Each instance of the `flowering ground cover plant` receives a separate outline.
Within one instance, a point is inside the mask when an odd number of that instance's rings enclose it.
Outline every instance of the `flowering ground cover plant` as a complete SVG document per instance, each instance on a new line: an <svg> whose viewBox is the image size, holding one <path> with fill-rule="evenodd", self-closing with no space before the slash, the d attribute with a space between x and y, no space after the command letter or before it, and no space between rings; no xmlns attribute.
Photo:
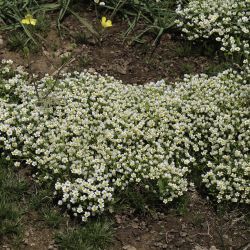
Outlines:
<svg viewBox="0 0 250 250"><path fill-rule="evenodd" d="M47 75L43 79L30 82L27 74L19 68L15 71L11 69L9 61L3 61L0 73L1 107L0 122L0 146L10 160L14 160L16 167L24 163L33 166L38 180L53 183L59 206L64 204L84 221L90 216L101 212L110 207L117 193L129 185L139 185L156 194L165 204L184 194L193 180L193 173L198 173L209 192L219 203L224 200L250 204L249 158L250 137L249 98L249 86L246 81L246 76L250 71L239 73L229 70L211 78L205 75L186 76L183 82L168 86L162 81L142 86L125 85L111 77L94 74L77 72L64 74L57 80Z"/></svg>
<svg viewBox="0 0 250 250"><path fill-rule="evenodd" d="M180 3L176 11L179 16L178 20L176 22L178 27L180 27L190 40L212 38L221 44L220 50L233 57L246 59L249 58L250 48L249 49L250 43L250 1L242 0L204 0L200 1L192 0L185 5L181 4Z"/></svg>
<svg viewBox="0 0 250 250"><path fill-rule="evenodd" d="M190 40L212 38L221 43L221 50L234 57L239 57L241 61L241 71L226 70L211 78L204 74L191 76L186 75L183 81L169 85L162 81L141 86L126 85L110 76L84 72L63 73L57 78L47 75L41 79L32 78L20 68L13 69L10 61L3 60L0 67L0 152L17 167L24 164L34 167L34 176L38 181L52 184L59 205L63 205L85 221L91 216L101 213L112 207L118 195L129 186L136 186L153 193L164 203L168 203L183 195L193 183L203 186L211 197L218 202L229 202L250 204L250 107L249 99L250 91L249 78L250 74L249 61L249 1L201 1L191 0L185 6L180 5L176 11L180 18L177 23ZM35 25L33 16L26 16L21 23ZM102 27L112 27L112 21L103 18ZM104 2L94 1L102 6ZM136 0L135 4L142 6Z"/></svg>

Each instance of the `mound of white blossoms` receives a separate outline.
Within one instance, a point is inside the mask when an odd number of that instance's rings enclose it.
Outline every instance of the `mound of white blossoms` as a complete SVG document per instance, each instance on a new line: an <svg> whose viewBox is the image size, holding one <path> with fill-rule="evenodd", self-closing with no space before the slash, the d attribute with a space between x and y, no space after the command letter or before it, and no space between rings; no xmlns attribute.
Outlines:
<svg viewBox="0 0 250 250"><path fill-rule="evenodd" d="M129 185L140 185L158 194L165 204L184 194L192 177L193 170L203 174L202 179L209 191L219 200L229 200L233 202L250 203L249 190L250 184L249 175L250 171L249 162L250 135L249 124L249 88L243 76L229 70L209 79L206 75L185 78L184 82L168 86L162 82L141 86L125 85L111 77L85 73L64 74L58 82L47 76L39 81L28 83L27 74L21 71L13 72L5 61L0 70L0 146L10 159L14 159L16 166L25 163L35 167L39 181L49 181L54 183L57 196L59 197L59 204L64 204L84 221L90 216L101 212L110 205L117 192Z"/></svg>
<svg viewBox="0 0 250 250"><path fill-rule="evenodd" d="M176 12L179 17L176 22L177 26L181 27L183 32L186 34L189 40L204 39L210 38L214 39L221 44L221 50L225 52L229 55L237 56L241 55L245 59L249 59L250 51L250 0L190 0L186 5L179 4Z"/></svg>

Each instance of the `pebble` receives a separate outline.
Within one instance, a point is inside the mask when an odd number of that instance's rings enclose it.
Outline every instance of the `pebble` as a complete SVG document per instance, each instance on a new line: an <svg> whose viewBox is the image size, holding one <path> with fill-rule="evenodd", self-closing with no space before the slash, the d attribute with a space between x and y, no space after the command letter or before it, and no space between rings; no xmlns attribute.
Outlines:
<svg viewBox="0 0 250 250"><path fill-rule="evenodd" d="M185 240L181 239L182 240L179 240L174 244L178 247L182 246L185 242Z"/></svg>
<svg viewBox="0 0 250 250"><path fill-rule="evenodd" d="M28 245L29 243L28 239L24 239L23 242L25 245Z"/></svg>
<svg viewBox="0 0 250 250"><path fill-rule="evenodd" d="M194 250L220 250L218 249L214 246L212 246L209 248L207 248L202 246L196 245L198 246L195 246Z"/></svg>
<svg viewBox="0 0 250 250"><path fill-rule="evenodd" d="M27 237L30 236L30 232L26 231L24 235Z"/></svg>
<svg viewBox="0 0 250 250"><path fill-rule="evenodd" d="M0 38L0 47L1 49L4 45L4 41L1 35Z"/></svg>
<svg viewBox="0 0 250 250"><path fill-rule="evenodd" d="M191 243L194 241L194 240L188 237L187 236L186 241L187 241Z"/></svg>
<svg viewBox="0 0 250 250"><path fill-rule="evenodd" d="M132 222L131 225L132 228L137 229L139 228L139 224L134 222Z"/></svg>
<svg viewBox="0 0 250 250"><path fill-rule="evenodd" d="M155 244L154 242L154 246L159 248L162 249L169 249L169 246L166 244L164 244L160 242L156 242Z"/></svg>
<svg viewBox="0 0 250 250"><path fill-rule="evenodd" d="M89 68L88 71L90 73L95 73L97 71L93 68Z"/></svg>
<svg viewBox="0 0 250 250"><path fill-rule="evenodd" d="M162 247L163 243L159 242L155 242L154 245L154 246L158 247Z"/></svg>
<svg viewBox="0 0 250 250"><path fill-rule="evenodd" d="M122 250L123 249L124 250L137 250L134 246L129 245L123 246Z"/></svg>
<svg viewBox="0 0 250 250"><path fill-rule="evenodd" d="M207 248L200 246L196 245L198 246L194 246L196 247L192 250L209 250Z"/></svg>
<svg viewBox="0 0 250 250"><path fill-rule="evenodd" d="M2 248L6 250L11 250L11 248L5 245L3 245Z"/></svg>
<svg viewBox="0 0 250 250"><path fill-rule="evenodd" d="M215 246L211 246L209 250L218 250Z"/></svg>
<svg viewBox="0 0 250 250"><path fill-rule="evenodd" d="M52 250L55 249L53 245L49 245L48 248L48 250Z"/></svg>
<svg viewBox="0 0 250 250"><path fill-rule="evenodd" d="M187 233L185 232L180 232L180 236L182 237L186 237L187 235Z"/></svg>

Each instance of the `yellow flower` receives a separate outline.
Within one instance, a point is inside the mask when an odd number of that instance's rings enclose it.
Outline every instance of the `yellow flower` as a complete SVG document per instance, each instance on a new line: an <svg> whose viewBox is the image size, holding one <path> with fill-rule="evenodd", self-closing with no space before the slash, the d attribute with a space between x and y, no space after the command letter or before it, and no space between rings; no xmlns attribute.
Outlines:
<svg viewBox="0 0 250 250"><path fill-rule="evenodd" d="M31 25L35 26L37 22L37 20L36 18L35 20L31 14L27 14L24 19L21 20L21 22L22 24Z"/></svg>
<svg viewBox="0 0 250 250"><path fill-rule="evenodd" d="M103 28L113 27L112 26L112 21L111 20L107 20L107 19L104 15L101 20L101 24Z"/></svg>

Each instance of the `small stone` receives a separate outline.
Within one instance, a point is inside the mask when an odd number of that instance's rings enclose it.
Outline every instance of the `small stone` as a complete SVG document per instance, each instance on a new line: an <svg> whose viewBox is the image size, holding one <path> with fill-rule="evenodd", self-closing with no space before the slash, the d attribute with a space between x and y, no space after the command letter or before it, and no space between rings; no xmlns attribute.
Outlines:
<svg viewBox="0 0 250 250"><path fill-rule="evenodd" d="M187 236L186 241L187 241L191 243L194 241L194 240L188 237Z"/></svg>
<svg viewBox="0 0 250 250"><path fill-rule="evenodd" d="M194 250L209 250L205 247L203 247L198 245L196 246L195 246Z"/></svg>
<svg viewBox="0 0 250 250"><path fill-rule="evenodd" d="M172 35L168 33L165 34L165 35L168 40L171 40L172 39Z"/></svg>
<svg viewBox="0 0 250 250"><path fill-rule="evenodd" d="M121 216L117 215L115 216L116 222L116 223L121 224L122 222Z"/></svg>
<svg viewBox="0 0 250 250"><path fill-rule="evenodd" d="M138 223L132 222L131 225L132 228L136 229L140 228L139 227Z"/></svg>
<svg viewBox="0 0 250 250"><path fill-rule="evenodd" d="M0 47L1 49L4 45L4 42L2 38L0 36Z"/></svg>
<svg viewBox="0 0 250 250"><path fill-rule="evenodd" d="M72 51L73 50L75 45L73 44L68 44L65 46L65 50L68 51Z"/></svg>
<svg viewBox="0 0 250 250"><path fill-rule="evenodd" d="M28 232L29 231L25 232L25 236L27 237L31 234Z"/></svg>
<svg viewBox="0 0 250 250"><path fill-rule="evenodd" d="M129 245L123 246L122 250L123 249L124 250L137 250L134 246Z"/></svg>
<svg viewBox="0 0 250 250"><path fill-rule="evenodd" d="M6 250L11 250L11 248L5 245L3 245L2 248Z"/></svg>
<svg viewBox="0 0 250 250"><path fill-rule="evenodd" d="M163 244L160 242L156 242L155 241L154 246L158 247L162 247Z"/></svg>
<svg viewBox="0 0 250 250"><path fill-rule="evenodd" d="M146 228L146 222L144 221L143 220L140 224L140 225L142 228Z"/></svg>
<svg viewBox="0 0 250 250"><path fill-rule="evenodd" d="M163 213L159 213L159 219L165 219L165 214Z"/></svg>
<svg viewBox="0 0 250 250"><path fill-rule="evenodd" d="M95 73L97 71L93 68L89 68L88 71L90 73Z"/></svg>
<svg viewBox="0 0 250 250"><path fill-rule="evenodd" d="M49 57L50 56L50 52L45 50L43 50L43 53L44 55Z"/></svg>
<svg viewBox="0 0 250 250"><path fill-rule="evenodd" d="M24 239L23 242L25 245L28 245L29 243L28 239Z"/></svg>
<svg viewBox="0 0 250 250"><path fill-rule="evenodd" d="M182 246L185 242L185 240L181 239L182 240L179 240L174 244L178 247Z"/></svg>
<svg viewBox="0 0 250 250"><path fill-rule="evenodd" d="M209 250L218 250L215 246L211 246Z"/></svg>
<svg viewBox="0 0 250 250"><path fill-rule="evenodd" d="M187 233L185 232L180 232L180 236L182 237L186 237L187 235Z"/></svg>

